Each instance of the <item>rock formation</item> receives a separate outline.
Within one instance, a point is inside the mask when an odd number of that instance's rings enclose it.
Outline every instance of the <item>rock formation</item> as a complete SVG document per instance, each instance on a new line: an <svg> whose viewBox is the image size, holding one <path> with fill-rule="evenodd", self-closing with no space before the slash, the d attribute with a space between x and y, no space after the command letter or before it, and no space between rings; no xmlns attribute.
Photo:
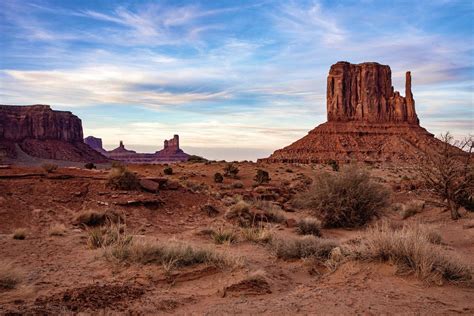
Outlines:
<svg viewBox="0 0 474 316"><path fill-rule="evenodd" d="M48 105L15 106L7 105L0 105L0 151L4 151L9 158L15 158L20 150L30 156L47 159L51 159L86 162L99 162L108 160L105 157L92 150L83 143L83 133L81 120L70 112L66 111L53 111Z"/></svg>
<svg viewBox="0 0 474 316"><path fill-rule="evenodd" d="M389 66L372 62L359 64L351 64L347 62L339 62L331 66L327 80L327 121L309 132L307 136L284 148L276 151L268 158L259 161L275 162L318 163L334 160L341 162L359 161L372 162L385 162L389 161L404 162L417 161L441 142L419 125L419 121L415 109L415 103L411 89L411 72L406 73L405 97L401 96L399 92L394 90L391 79L391 70Z"/></svg>
<svg viewBox="0 0 474 316"><path fill-rule="evenodd" d="M154 153L138 153L135 151L126 149L122 141L121 140L118 147L110 151L106 151L102 146L102 139L91 136L84 139L84 142L97 151L102 153L111 159L128 163L153 163L170 162L185 161L188 159L189 155L183 152L179 147L179 136L175 134L172 139L164 141L164 148L161 150Z"/></svg>

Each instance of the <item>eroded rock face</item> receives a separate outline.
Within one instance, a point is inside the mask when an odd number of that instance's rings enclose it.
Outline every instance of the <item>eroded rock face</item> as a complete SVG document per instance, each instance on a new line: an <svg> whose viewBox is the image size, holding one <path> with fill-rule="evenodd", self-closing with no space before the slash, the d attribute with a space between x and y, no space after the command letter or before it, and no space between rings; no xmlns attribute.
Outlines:
<svg viewBox="0 0 474 316"><path fill-rule="evenodd" d="M347 62L339 62L331 66L327 80L327 114L328 122L322 124L310 131L307 136L282 149L275 151L269 158L259 160L269 162L308 163L324 163L331 159L341 162L361 161L370 162L417 162L439 145L441 142L419 125L419 121L415 109L415 103L411 89L411 72L406 73L405 97L401 96L399 92L395 91L392 84L390 67L373 62L358 64L351 64Z"/></svg>
<svg viewBox="0 0 474 316"><path fill-rule="evenodd" d="M84 139L84 143L85 143L91 147L93 149L105 155L106 151L103 147L101 138L97 138L92 136L89 136Z"/></svg>
<svg viewBox="0 0 474 316"><path fill-rule="evenodd" d="M327 80L327 113L328 121L359 121L375 123L396 122L406 122L412 124L420 124L415 111L415 106L411 89L411 73L407 71L406 76L405 98L398 91L394 91L391 78L391 70L389 66L372 62L368 63L355 64L351 64L347 62L339 62L331 66Z"/></svg>
<svg viewBox="0 0 474 316"><path fill-rule="evenodd" d="M83 142L83 132L81 120L70 112L66 111L53 111L49 105L16 106L4 105L0 105L0 151L6 152L6 156L12 159L17 159L21 156L28 160L25 154L37 158L62 160L82 162L104 162L108 160L105 157L93 150Z"/></svg>
<svg viewBox="0 0 474 316"><path fill-rule="evenodd" d="M40 140L56 140L70 142L82 141L83 135L81 120L70 112L64 111L53 111L48 105L15 106L5 105L0 105L0 138L7 140L18 142L28 138Z"/></svg>

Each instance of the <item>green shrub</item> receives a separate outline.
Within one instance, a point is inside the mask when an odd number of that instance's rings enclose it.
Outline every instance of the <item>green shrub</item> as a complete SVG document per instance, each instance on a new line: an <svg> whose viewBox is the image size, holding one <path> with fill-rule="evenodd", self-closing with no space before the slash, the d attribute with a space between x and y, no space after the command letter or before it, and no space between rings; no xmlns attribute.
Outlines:
<svg viewBox="0 0 474 316"><path fill-rule="evenodd" d="M235 164L231 163L227 163L225 167L224 168L224 176L233 178L237 178L237 174L239 173L239 169Z"/></svg>
<svg viewBox="0 0 474 316"><path fill-rule="evenodd" d="M308 192L306 192L297 197L298 203L305 207L312 209L321 221L324 227L357 227L365 224L373 218L381 208L385 207L388 203L389 193L382 185L377 183L370 179L369 174L365 171L353 167L351 168L346 168L336 174L323 173L318 176Z"/></svg>

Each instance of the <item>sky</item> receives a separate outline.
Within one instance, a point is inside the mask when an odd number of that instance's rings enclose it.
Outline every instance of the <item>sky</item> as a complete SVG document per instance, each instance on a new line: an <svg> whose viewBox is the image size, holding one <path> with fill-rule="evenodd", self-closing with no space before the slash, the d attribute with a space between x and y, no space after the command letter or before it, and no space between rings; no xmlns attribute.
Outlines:
<svg viewBox="0 0 474 316"><path fill-rule="evenodd" d="M470 0L365 1L225 1L137 1L1 0L0 8L0 104L50 104L54 109L71 111L82 119L85 137L91 135L102 138L105 148L114 149L122 139L127 148L151 153L162 148L163 140L179 134L182 148L188 153L202 155L210 159L251 160L264 157L304 136L309 131L326 120L326 78L331 65L342 60L354 63L374 61L391 66L395 90L404 91L404 74L409 69L412 73L412 88L421 125L436 135L447 130L459 137L474 133L474 28L474 2Z"/></svg>

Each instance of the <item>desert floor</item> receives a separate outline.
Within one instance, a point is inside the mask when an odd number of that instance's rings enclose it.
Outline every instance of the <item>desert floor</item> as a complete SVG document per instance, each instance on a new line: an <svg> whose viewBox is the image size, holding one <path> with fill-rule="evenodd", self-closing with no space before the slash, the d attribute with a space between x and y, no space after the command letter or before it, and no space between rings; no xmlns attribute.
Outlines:
<svg viewBox="0 0 474 316"><path fill-rule="evenodd" d="M0 170L0 264L10 264L21 273L21 282L13 289L0 289L0 314L66 314L70 313L137 314L266 314L270 315L315 314L474 314L474 288L472 284L428 283L411 274L400 274L394 265L384 262L370 262L347 260L334 269L312 259L279 260L267 245L245 241L239 234L240 228L224 216L226 210L238 199L251 200L257 196L271 201L282 209L287 221L262 224L276 236L298 236L293 219L298 220L311 215L310 210L290 208L288 200L309 185L305 181L323 170L333 173L328 166L310 165L238 163L240 180L225 178L222 184L214 183L214 173L223 171L224 163L181 163L171 165L174 172L168 176L163 174L164 165L133 165L128 168L143 177L168 179L180 186L155 193L140 191L115 191L106 186L107 170L88 170L74 167L62 168L48 174L38 167L14 167ZM76 215L85 210L107 211L111 209L120 212L126 220L126 231L137 239L180 240L201 247L209 247L236 260L236 266L222 268L201 264L169 270L165 265L125 263L107 259L104 248L92 249L88 244L88 228L75 224ZM442 238L440 248L459 260L471 265L474 261L474 213L463 212L461 220L452 221L437 199L422 188L414 168L385 165L368 167L375 180L391 190L391 205L405 204L412 200L422 200L426 204L421 212L404 220L395 206L382 209L378 221L389 221L395 224L422 222L435 228ZM343 242L359 238L366 228L353 229L322 229L322 238L331 238ZM234 243L217 245L205 231L224 227L235 232L237 239ZM271 182L255 189L253 178L258 168L268 170ZM57 224L62 224L67 228L62 236L50 236L50 228ZM26 237L23 241L12 238L14 231L20 228L26 229ZM207 204L214 206L220 213L211 217L201 208ZM264 282L252 282L247 278L256 272L264 276Z"/></svg>

